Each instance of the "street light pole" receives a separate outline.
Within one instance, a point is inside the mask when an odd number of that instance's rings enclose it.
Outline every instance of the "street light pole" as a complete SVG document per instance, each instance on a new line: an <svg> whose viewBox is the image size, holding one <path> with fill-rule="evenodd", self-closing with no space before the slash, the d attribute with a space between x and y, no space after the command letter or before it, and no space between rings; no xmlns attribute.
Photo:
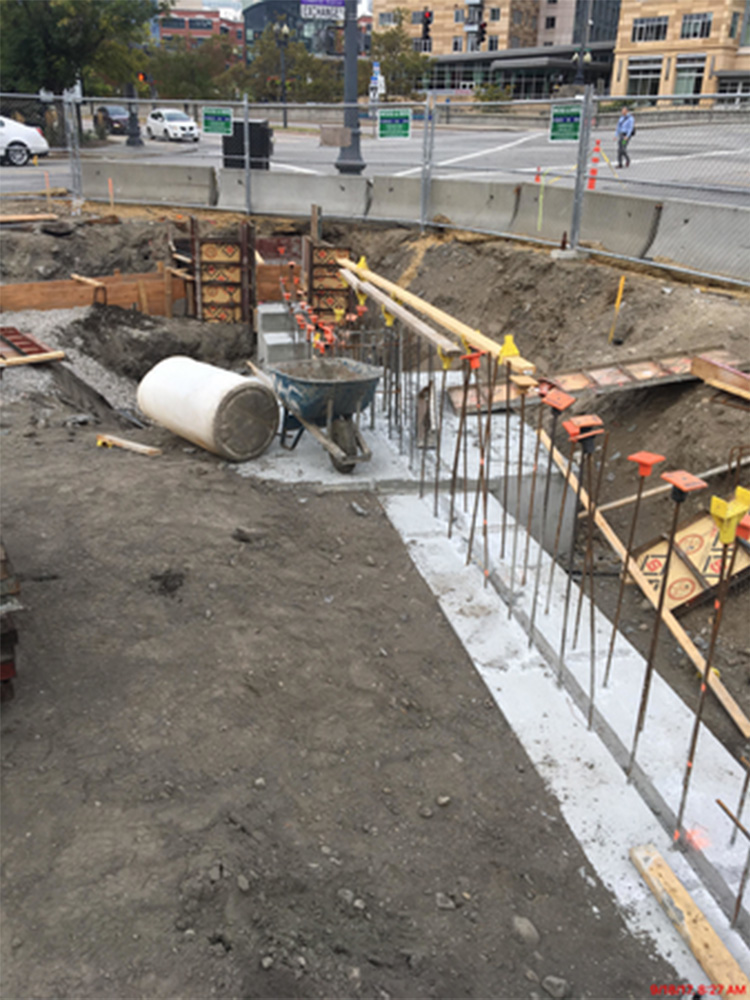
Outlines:
<svg viewBox="0 0 750 1000"><path fill-rule="evenodd" d="M357 65L358 45L357 22L357 0L346 0L345 9L345 21L344 90L344 126L349 130L350 140L349 145L340 147L340 153L335 165L339 172L345 174L360 174L366 166L361 156L360 145L359 111L357 101Z"/></svg>
<svg viewBox="0 0 750 1000"><path fill-rule="evenodd" d="M587 0L584 23L582 27L580 43L578 52L572 57L576 62L576 73L574 81L575 85L581 86L585 85L584 64L591 61L591 56L587 49L589 44L590 34L590 30L592 23L592 4L593 0Z"/></svg>
<svg viewBox="0 0 750 1000"><path fill-rule="evenodd" d="M283 128L286 129L288 125L287 111L286 82L286 61L285 56L286 48L289 42L290 30L289 26L285 22L282 24L276 23L274 26L274 33L280 53L281 85L281 100L282 104Z"/></svg>

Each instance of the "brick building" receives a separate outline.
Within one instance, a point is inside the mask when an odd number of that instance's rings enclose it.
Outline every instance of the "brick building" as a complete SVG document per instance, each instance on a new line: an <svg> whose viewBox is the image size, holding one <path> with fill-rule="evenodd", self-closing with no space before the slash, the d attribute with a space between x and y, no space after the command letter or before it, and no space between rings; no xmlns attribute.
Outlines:
<svg viewBox="0 0 750 1000"><path fill-rule="evenodd" d="M155 19L155 34L158 41L167 42L177 39L184 39L192 46L200 45L212 37L224 37L231 42L236 59L244 57L245 35L243 20L227 17L222 11L211 9L198 9L187 7L177 7Z"/></svg>

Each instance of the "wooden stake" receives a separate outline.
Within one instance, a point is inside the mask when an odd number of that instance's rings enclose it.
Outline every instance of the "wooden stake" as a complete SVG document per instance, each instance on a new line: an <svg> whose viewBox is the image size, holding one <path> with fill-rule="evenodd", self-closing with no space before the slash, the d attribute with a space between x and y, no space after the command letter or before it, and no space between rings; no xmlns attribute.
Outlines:
<svg viewBox="0 0 750 1000"><path fill-rule="evenodd" d="M107 434L97 434L97 446L117 447L151 457L163 454L161 449L145 445Z"/></svg>
<svg viewBox="0 0 750 1000"><path fill-rule="evenodd" d="M608 338L608 343L612 343L613 339L622 299L626 277L623 273L620 280L616 299L614 309L614 316Z"/></svg>

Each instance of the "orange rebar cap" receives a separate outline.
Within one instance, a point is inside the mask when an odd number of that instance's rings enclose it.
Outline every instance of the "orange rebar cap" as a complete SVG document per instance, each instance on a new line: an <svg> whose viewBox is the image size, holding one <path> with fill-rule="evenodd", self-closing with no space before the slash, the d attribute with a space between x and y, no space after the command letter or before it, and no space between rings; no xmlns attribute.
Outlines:
<svg viewBox="0 0 750 1000"><path fill-rule="evenodd" d="M559 389L555 388L551 388L542 396L543 402L559 412L563 411L569 407L575 402L575 398Z"/></svg>
<svg viewBox="0 0 750 1000"><path fill-rule="evenodd" d="M469 361L470 367L473 371L480 367L482 356L487 352L478 350L467 353L461 356L461 360L465 360Z"/></svg>
<svg viewBox="0 0 750 1000"><path fill-rule="evenodd" d="M659 463L665 460L665 456L645 451L640 451L628 456L628 460L637 463L639 468L638 471L640 476L644 478L650 476L654 466Z"/></svg>
<svg viewBox="0 0 750 1000"><path fill-rule="evenodd" d="M694 475L684 470L677 470L672 472L661 473L661 478L683 493L693 492L707 487L707 483Z"/></svg>

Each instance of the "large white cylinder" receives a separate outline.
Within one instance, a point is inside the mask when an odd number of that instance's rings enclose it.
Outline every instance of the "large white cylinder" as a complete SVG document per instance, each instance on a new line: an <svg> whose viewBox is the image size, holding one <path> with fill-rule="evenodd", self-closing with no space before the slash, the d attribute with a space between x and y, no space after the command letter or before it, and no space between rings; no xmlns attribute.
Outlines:
<svg viewBox="0 0 750 1000"><path fill-rule="evenodd" d="M159 362L140 382L137 393L138 406L145 415L180 436L205 449L232 461L242 461L259 456L269 447L277 431L279 420L279 404L272 390L258 379L239 375L183 356L173 356Z"/></svg>

